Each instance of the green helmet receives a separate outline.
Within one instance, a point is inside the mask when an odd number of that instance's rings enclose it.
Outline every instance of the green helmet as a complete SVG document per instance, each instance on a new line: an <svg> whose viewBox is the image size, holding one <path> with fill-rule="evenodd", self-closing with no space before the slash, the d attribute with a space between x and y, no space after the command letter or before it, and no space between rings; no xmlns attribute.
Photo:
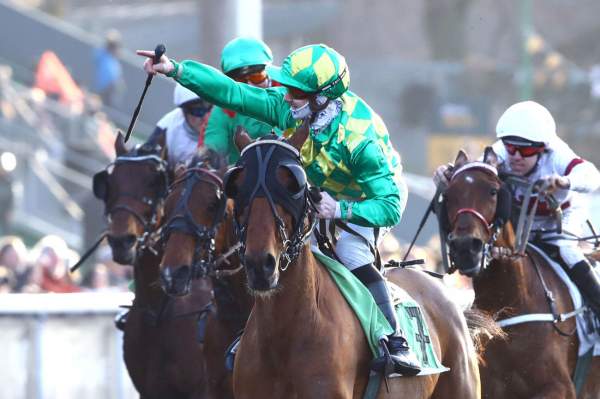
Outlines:
<svg viewBox="0 0 600 399"><path fill-rule="evenodd" d="M350 83L350 74L344 57L331 48L323 44L316 44L302 47L294 51L285 59L281 68L270 66L266 67L270 77L283 85L293 87L309 93L319 93L331 99L339 97L347 91Z"/></svg>
<svg viewBox="0 0 600 399"><path fill-rule="evenodd" d="M221 70L226 74L234 70L248 66L257 65L268 65L272 63L273 58L271 49L262 41L258 39L248 38L236 38L227 43L223 49L221 57Z"/></svg>

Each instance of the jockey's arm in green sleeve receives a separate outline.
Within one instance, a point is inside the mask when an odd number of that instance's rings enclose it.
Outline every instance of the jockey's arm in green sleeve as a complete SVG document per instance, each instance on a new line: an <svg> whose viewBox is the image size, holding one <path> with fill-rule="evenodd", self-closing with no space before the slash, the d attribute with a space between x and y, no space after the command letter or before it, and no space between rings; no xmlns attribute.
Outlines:
<svg viewBox="0 0 600 399"><path fill-rule="evenodd" d="M189 60L179 63L172 61L176 69L167 76L173 77L182 85L193 91L206 100L221 107L235 111L273 126L276 126L283 130L295 126L288 104L284 101L285 88L281 87L264 89L237 82L222 73L213 67Z"/></svg>
<svg viewBox="0 0 600 399"><path fill-rule="evenodd" d="M227 115L222 107L214 107L210 115L205 132L204 143L206 147L219 153L228 156L230 149L230 140L231 142L230 132L233 131L232 122L232 118Z"/></svg>
<svg viewBox="0 0 600 399"><path fill-rule="evenodd" d="M357 202L341 200L340 205L342 216L351 214L349 221L355 224L372 227L380 227L393 226L399 223L403 212L402 201L401 196L406 196L403 187L399 187L380 147L374 142L370 140L365 140L350 155L350 167L352 174L366 196L365 200Z"/></svg>

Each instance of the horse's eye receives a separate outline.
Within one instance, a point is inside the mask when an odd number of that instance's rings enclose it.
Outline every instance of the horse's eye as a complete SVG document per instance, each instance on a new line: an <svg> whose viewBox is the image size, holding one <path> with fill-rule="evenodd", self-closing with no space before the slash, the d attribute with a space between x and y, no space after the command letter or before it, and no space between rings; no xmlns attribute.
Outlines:
<svg viewBox="0 0 600 399"><path fill-rule="evenodd" d="M490 195L492 196L496 196L498 192L498 189L494 188L490 189Z"/></svg>

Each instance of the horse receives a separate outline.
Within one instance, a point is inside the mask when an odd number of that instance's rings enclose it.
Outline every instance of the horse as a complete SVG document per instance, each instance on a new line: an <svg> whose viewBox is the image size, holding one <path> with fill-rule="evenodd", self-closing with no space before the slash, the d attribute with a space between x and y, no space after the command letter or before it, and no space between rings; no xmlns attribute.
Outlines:
<svg viewBox="0 0 600 399"><path fill-rule="evenodd" d="M234 220L242 245L241 254L249 286L255 302L237 351L233 375L234 394L237 399L258 398L361 398L366 390L372 353L356 316L323 265L313 256L308 241L313 223L313 214L309 205L307 182L299 157L299 151L308 134L299 127L289 141L271 139L251 142L247 135L236 138L243 155L239 165L227 172L224 187L228 196L234 199ZM423 376L394 378L379 387L377 398L480 398L478 361L464 316L448 295L441 281L419 270L395 268L387 271L387 278L408 292L421 306L430 329L432 343L441 362L452 370L446 373ZM247 167L245 162L259 162L259 171L253 163ZM262 194L253 196L261 188Z"/></svg>
<svg viewBox="0 0 600 399"><path fill-rule="evenodd" d="M160 136L155 143L147 143L131 150L126 147L123 136L120 132L116 137L115 144L116 159L103 170L93 175L93 192L96 197L105 203L105 215L108 221L107 239L112 251L114 261L124 265L131 265L135 263L136 257L147 245L161 217L163 203L168 191L169 174L167 164L167 151L164 134Z"/></svg>
<svg viewBox="0 0 600 399"><path fill-rule="evenodd" d="M152 237L161 221L164 198L168 191L168 180L166 160L166 149L162 140L131 150L126 148L123 138L119 133L115 143L117 158L108 168L94 176L94 194L105 201L108 220L108 239L115 261L126 264L133 264L134 272L135 298L124 326L123 349L125 363L132 381L142 399L162 398L203 399L205 394L202 347L196 341L197 322L194 318L185 316L194 314L198 305L210 301L210 287L198 287L193 296L184 300L175 300L164 293L159 285L159 266L163 253L153 242Z"/></svg>
<svg viewBox="0 0 600 399"><path fill-rule="evenodd" d="M449 253L452 264L461 274L471 277L475 294L474 306L500 319L534 313L551 313L547 296L552 296L558 313L564 313L573 311L573 304L566 287L549 267L541 256L533 251L527 251L525 257L515 253L515 233L510 218L511 208L510 204L511 194L498 176L496 156L489 147L485 152L483 162L470 162L465 153L459 152L454 165L453 174L445 191L441 209L443 223L449 233L448 237ZM576 398L572 378L577 358L578 339L575 330L575 320L571 318L560 323L544 322L533 322L504 327L508 338L500 340L493 339L486 345L480 370L484 398ZM600 365L596 359L588 377L588 383L582 398L599 398ZM489 260L490 251L495 255Z"/></svg>
<svg viewBox="0 0 600 399"><path fill-rule="evenodd" d="M225 197L221 178L225 170L224 159L209 150L191 162L190 168L178 172L175 182L167 200L165 211L166 222L163 231L163 242L164 254L161 264L162 284L164 289L172 295L187 295L192 278L209 277L213 288L213 301L207 309L204 338L204 352L206 372L207 398L222 399L233 398L231 372L225 368L225 353L227 348L243 328L250 312L253 302L246 289L244 275L241 268L239 258L235 252L236 244L232 221L232 202Z"/></svg>

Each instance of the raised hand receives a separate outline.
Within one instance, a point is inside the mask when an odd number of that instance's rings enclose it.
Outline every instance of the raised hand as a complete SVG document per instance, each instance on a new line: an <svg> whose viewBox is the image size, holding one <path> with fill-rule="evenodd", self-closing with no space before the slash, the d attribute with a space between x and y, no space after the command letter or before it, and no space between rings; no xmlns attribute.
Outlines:
<svg viewBox="0 0 600 399"><path fill-rule="evenodd" d="M147 58L143 66L145 71L149 74L154 75L158 73L164 74L166 75L174 70L174 65L165 54L162 55L158 63L154 64L153 59L155 55L155 52L151 50L137 50L136 54Z"/></svg>

